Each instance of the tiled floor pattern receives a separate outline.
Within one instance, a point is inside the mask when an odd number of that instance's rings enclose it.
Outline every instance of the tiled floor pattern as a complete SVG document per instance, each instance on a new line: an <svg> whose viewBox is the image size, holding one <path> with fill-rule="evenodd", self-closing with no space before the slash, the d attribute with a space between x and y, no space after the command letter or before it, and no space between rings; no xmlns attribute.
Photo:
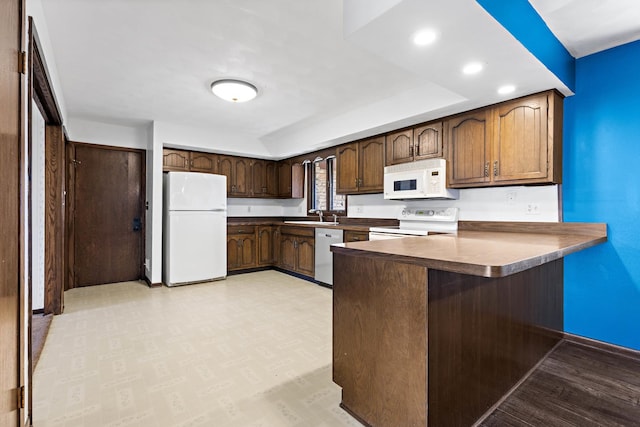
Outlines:
<svg viewBox="0 0 640 427"><path fill-rule="evenodd" d="M65 313L54 318L47 341L34 375L34 427L214 426L218 427L337 426L361 426L339 407L340 388L331 381L331 290L273 271L265 271L228 277L225 281L179 287L150 289L144 283L130 282L75 289L65 293Z"/></svg>

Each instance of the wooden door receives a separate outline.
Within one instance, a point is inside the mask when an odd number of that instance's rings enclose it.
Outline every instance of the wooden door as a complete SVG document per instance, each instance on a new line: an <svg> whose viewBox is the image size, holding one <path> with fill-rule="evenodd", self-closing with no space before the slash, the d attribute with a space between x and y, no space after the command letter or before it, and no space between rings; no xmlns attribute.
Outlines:
<svg viewBox="0 0 640 427"><path fill-rule="evenodd" d="M337 147L336 152L336 193L343 194L352 194L358 192L358 143L352 143L350 144L342 145Z"/></svg>
<svg viewBox="0 0 640 427"><path fill-rule="evenodd" d="M144 238L143 210L144 202L144 152L140 150L130 150L111 148L85 144L76 144L73 165L75 169L74 198L74 264L73 268L74 286L82 286L136 280L142 277Z"/></svg>
<svg viewBox="0 0 640 427"><path fill-rule="evenodd" d="M267 161L265 165L265 188L266 190L264 195L268 197L274 197L278 195L278 172L277 163L274 161Z"/></svg>
<svg viewBox="0 0 640 427"><path fill-rule="evenodd" d="M21 94L22 78L19 72L19 57L17 53L21 51L23 2L14 0L1 0L0 5L0 15L3 21L0 30L0 100L0 179L2 186L0 193L0 235L2 239L0 246L0 331L0 425L4 427L16 427L22 424L20 410L18 406L18 391L22 374L21 363L21 344L25 330L20 320L21 316L19 288L21 290L20 269L21 239L20 230L20 155L22 144L22 101Z"/></svg>
<svg viewBox="0 0 640 427"><path fill-rule="evenodd" d="M383 192L384 176L384 153L385 147L383 135L375 138L370 139L359 142L359 163L358 167L359 173L358 192L365 193Z"/></svg>
<svg viewBox="0 0 640 427"><path fill-rule="evenodd" d="M291 235L281 234L280 243L279 258L280 262L279 263L280 267L287 270L294 271L296 266L296 241L295 237Z"/></svg>
<svg viewBox="0 0 640 427"><path fill-rule="evenodd" d="M448 152L449 176L449 185L453 187L458 186L465 186L469 184L481 184L490 181L489 172L489 162L490 156L489 151L490 132L489 113L485 110L458 116L446 122L446 132Z"/></svg>
<svg viewBox="0 0 640 427"><path fill-rule="evenodd" d="M438 158L443 156L443 147L442 122L435 122L414 128L413 132L414 148L414 160L421 160L429 158Z"/></svg>
<svg viewBox="0 0 640 427"><path fill-rule="evenodd" d="M195 172L210 173L214 174L217 173L217 155L209 153L191 152L190 155L190 171Z"/></svg>
<svg viewBox="0 0 640 427"><path fill-rule="evenodd" d="M308 238L298 237L297 242L297 271L308 276L314 277L315 258L314 249L314 238Z"/></svg>
<svg viewBox="0 0 640 427"><path fill-rule="evenodd" d="M497 106L493 112L493 161L491 168L494 182L528 180L544 180L547 176L548 153L547 146L547 125L548 121L547 106L547 94L542 94L518 100Z"/></svg>
<svg viewBox="0 0 640 427"><path fill-rule="evenodd" d="M234 165L234 158L229 156L220 156L218 164L218 174L227 176L227 195L230 196L235 188L234 180L235 176Z"/></svg>
<svg viewBox="0 0 640 427"><path fill-rule="evenodd" d="M250 194L253 196L262 197L266 192L266 183L265 160L251 160L251 185Z"/></svg>
<svg viewBox="0 0 640 427"><path fill-rule="evenodd" d="M190 162L189 153L188 151L169 149L163 149L163 171L189 171Z"/></svg>
<svg viewBox="0 0 640 427"><path fill-rule="evenodd" d="M413 161L413 152L414 148L413 133L412 129L396 132L387 135L385 139L386 153L386 165L391 165L401 163L405 163Z"/></svg>
<svg viewBox="0 0 640 427"><path fill-rule="evenodd" d="M234 181L232 189L232 195L237 196L250 196L249 189L251 178L251 172L250 159L240 157L236 157L233 162L234 176Z"/></svg>

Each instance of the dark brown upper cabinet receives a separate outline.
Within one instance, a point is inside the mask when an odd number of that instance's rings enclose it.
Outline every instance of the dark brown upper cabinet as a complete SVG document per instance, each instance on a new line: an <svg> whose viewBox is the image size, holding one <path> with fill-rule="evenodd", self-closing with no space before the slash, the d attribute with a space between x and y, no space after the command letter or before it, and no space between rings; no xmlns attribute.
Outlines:
<svg viewBox="0 0 640 427"><path fill-rule="evenodd" d="M443 157L443 128L441 120L439 121L420 125L413 128L387 134L385 143L386 149L386 165L390 165L411 162L431 158Z"/></svg>
<svg viewBox="0 0 640 427"><path fill-rule="evenodd" d="M525 97L455 116L446 121L445 125L447 156L449 163L449 186L456 188L510 185L561 183L562 141L562 97L555 90Z"/></svg>
<svg viewBox="0 0 640 427"><path fill-rule="evenodd" d="M352 194L381 193L383 190L385 141L383 136L379 136L356 142L339 146L336 148L336 157L337 161L336 192L339 194Z"/></svg>

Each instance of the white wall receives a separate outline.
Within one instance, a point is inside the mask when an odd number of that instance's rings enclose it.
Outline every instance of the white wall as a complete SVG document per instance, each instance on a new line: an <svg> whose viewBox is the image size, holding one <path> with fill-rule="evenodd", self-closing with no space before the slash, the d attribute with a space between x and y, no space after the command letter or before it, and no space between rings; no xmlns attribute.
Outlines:
<svg viewBox="0 0 640 427"><path fill-rule="evenodd" d="M460 220L511 221L556 222L560 220L559 193L559 187L554 184L544 186L518 186L466 189L462 189L458 200L426 200L398 201L384 200L382 194L348 196L348 217L357 218L397 218L404 206L415 207L460 207Z"/></svg>
<svg viewBox="0 0 640 427"><path fill-rule="evenodd" d="M31 148L32 164L31 189L32 225L32 249L31 253L32 261L31 270L32 282L32 310L44 309L45 277L45 121L36 103L32 101L32 117L31 126L32 144Z"/></svg>
<svg viewBox="0 0 640 427"><path fill-rule="evenodd" d="M306 216L306 199L266 199L244 198L228 198L228 216L233 217L258 217L265 216L285 217Z"/></svg>
<svg viewBox="0 0 640 427"><path fill-rule="evenodd" d="M66 123L66 128L71 141L138 149L147 149L149 144L150 135L149 134L150 129L148 124L126 125L108 123L74 117L69 117Z"/></svg>
<svg viewBox="0 0 640 427"><path fill-rule="evenodd" d="M42 6L42 0L28 0L26 3L26 14L33 18L37 33L40 46L42 49L41 55L45 62L52 89L54 93L64 122L66 122L67 116L66 104L61 85L58 71L49 35L48 27Z"/></svg>
<svg viewBox="0 0 640 427"><path fill-rule="evenodd" d="M271 158L271 154L266 148L264 144L258 140L253 138L247 138L232 130L209 128L201 128L180 124L158 121L154 121L154 131L156 136L160 141L163 146L201 151L253 157L260 158Z"/></svg>

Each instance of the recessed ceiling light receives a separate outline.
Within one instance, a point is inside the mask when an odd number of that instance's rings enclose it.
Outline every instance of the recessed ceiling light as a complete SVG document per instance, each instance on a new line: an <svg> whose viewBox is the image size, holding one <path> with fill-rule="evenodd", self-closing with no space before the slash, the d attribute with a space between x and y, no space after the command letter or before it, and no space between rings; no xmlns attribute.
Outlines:
<svg viewBox="0 0 640 427"><path fill-rule="evenodd" d="M515 91L515 89L516 89L514 85L504 85L499 88L498 91L499 94L504 95L509 94Z"/></svg>
<svg viewBox="0 0 640 427"><path fill-rule="evenodd" d="M479 73L483 68L483 64L479 62L473 62L466 64L463 68L463 73L467 75L470 75Z"/></svg>
<svg viewBox="0 0 640 427"><path fill-rule="evenodd" d="M425 46L431 44L437 39L437 34L434 30L428 29L425 30L421 30L416 33L413 38L413 42L418 46Z"/></svg>
<svg viewBox="0 0 640 427"><path fill-rule="evenodd" d="M253 85L245 81L230 79L215 80L211 85L211 90L215 95L224 100L231 102L246 102L256 97L257 93L257 88Z"/></svg>

